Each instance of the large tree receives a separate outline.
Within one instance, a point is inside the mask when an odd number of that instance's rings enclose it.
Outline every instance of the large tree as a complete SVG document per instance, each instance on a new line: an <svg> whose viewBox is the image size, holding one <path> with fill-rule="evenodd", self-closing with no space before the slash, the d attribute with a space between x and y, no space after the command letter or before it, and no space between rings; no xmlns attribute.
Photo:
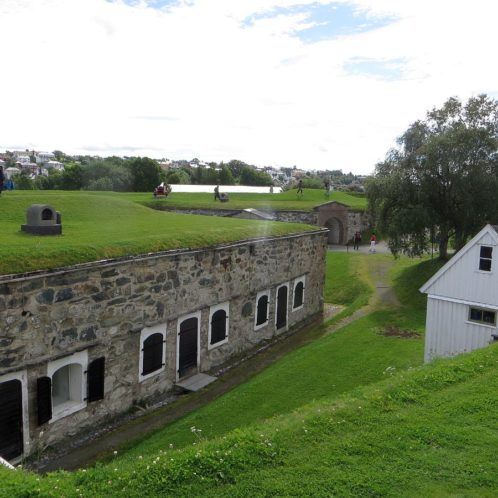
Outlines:
<svg viewBox="0 0 498 498"><path fill-rule="evenodd" d="M133 158L128 162L131 173L131 182L133 191L138 192L144 192L151 191L165 179L165 175L156 161L147 157Z"/></svg>
<svg viewBox="0 0 498 498"><path fill-rule="evenodd" d="M385 161L377 165L374 179L366 186L370 207L378 222L379 229L389 237L390 248L395 255L401 252L416 256L426 250L431 237L439 243L439 258L446 259L449 238L454 237L457 250L461 248L468 238L482 227L485 222L498 222L498 102L484 95L471 98L464 104L456 98L451 98L440 108L428 112L425 120L414 122L398 140L398 147L388 152Z"/></svg>

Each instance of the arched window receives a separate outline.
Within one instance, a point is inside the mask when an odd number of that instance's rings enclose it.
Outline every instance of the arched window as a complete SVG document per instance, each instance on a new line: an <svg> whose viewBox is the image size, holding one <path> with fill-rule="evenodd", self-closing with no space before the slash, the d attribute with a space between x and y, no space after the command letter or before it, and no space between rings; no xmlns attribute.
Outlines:
<svg viewBox="0 0 498 498"><path fill-rule="evenodd" d="M62 405L73 402L81 402L83 398L81 378L82 380L82 368L80 364L72 363L59 368L52 376L52 406L54 411Z"/></svg>
<svg viewBox="0 0 498 498"><path fill-rule="evenodd" d="M268 324L269 316L269 303L270 297L269 290L265 290L257 294L256 301L255 327L257 329L262 327Z"/></svg>
<svg viewBox="0 0 498 498"><path fill-rule="evenodd" d="M52 422L76 412L86 407L86 376L88 364L88 352L85 350L57 360L49 363L47 367L47 376L38 379L38 410L45 415L38 420L40 424L50 420Z"/></svg>
<svg viewBox="0 0 498 498"><path fill-rule="evenodd" d="M147 327L142 330L141 335L141 340L139 372L139 381L142 381L150 377L157 375L165 369L166 331L166 324L160 324L153 327Z"/></svg>
<svg viewBox="0 0 498 498"><path fill-rule="evenodd" d="M143 368L142 375L147 375L159 369L163 366L163 347L164 339L162 333L154 333L145 340L143 344Z"/></svg>
<svg viewBox="0 0 498 498"><path fill-rule="evenodd" d="M210 311L209 328L209 348L215 347L225 343L228 341L228 329L229 321L228 308L229 306L227 302L222 304L211 307Z"/></svg>
<svg viewBox="0 0 498 498"><path fill-rule="evenodd" d="M305 278L304 276L295 280L294 284L294 288L293 303L292 310L295 311L303 307L304 301Z"/></svg>

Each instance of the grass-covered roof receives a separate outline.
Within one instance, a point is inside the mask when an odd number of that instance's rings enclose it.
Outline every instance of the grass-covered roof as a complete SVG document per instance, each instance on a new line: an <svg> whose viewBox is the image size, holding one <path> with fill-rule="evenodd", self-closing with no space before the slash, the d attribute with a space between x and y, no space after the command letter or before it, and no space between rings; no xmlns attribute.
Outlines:
<svg viewBox="0 0 498 498"><path fill-rule="evenodd" d="M196 216L162 212L148 208L140 203L151 201L152 195L143 193L130 194L57 191L14 191L1 193L0 200L1 233L0 238L0 275L61 267L84 262L182 248L197 248L255 238L270 236L277 236L308 231L315 229L307 225L216 217ZM20 226L26 222L26 211L33 204L48 204L61 213L63 232L62 236L38 236L21 232ZM211 197L207 194L183 194L194 200L197 195ZM167 202L173 199L166 199L157 202Z"/></svg>
<svg viewBox="0 0 498 498"><path fill-rule="evenodd" d="M297 190L293 189L282 193L229 193L229 203L215 202L213 193L182 193L173 191L168 198L153 199L151 194L128 194L139 202L148 204L152 207L158 207L187 208L236 209L255 208L261 210L277 211L290 210L310 211L315 207L326 202L335 201L342 203L356 210L366 210L366 197L361 194L349 194L345 192L332 192L330 197L326 197L322 189L305 189L303 195L297 195ZM224 187L219 187L221 193Z"/></svg>

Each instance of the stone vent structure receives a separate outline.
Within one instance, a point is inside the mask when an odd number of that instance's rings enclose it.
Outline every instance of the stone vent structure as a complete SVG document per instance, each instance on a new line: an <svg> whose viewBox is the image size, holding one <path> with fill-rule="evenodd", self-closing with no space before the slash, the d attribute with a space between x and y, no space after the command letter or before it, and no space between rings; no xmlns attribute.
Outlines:
<svg viewBox="0 0 498 498"><path fill-rule="evenodd" d="M60 213L48 205L38 204L34 204L28 208L26 215L27 220L26 224L21 225L21 230L28 233L39 235L58 235L62 233L61 217Z"/></svg>

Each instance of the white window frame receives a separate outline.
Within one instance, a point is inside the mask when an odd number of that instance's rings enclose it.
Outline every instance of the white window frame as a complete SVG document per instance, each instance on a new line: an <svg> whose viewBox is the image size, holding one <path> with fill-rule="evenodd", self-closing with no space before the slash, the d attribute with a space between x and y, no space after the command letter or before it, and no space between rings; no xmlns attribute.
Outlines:
<svg viewBox="0 0 498 498"><path fill-rule="evenodd" d="M268 290L261 291L257 293L256 298L256 303L254 321L254 330L258 330L268 325L269 321L270 308L271 302L271 294L270 289L266 289ZM257 325L258 305L259 299L264 296L267 296L268 300L266 318L265 322L261 324Z"/></svg>
<svg viewBox="0 0 498 498"><path fill-rule="evenodd" d="M60 369L73 364L78 364L81 368L81 379L69 379L73 389L76 389L80 394L80 400L70 400L55 407L53 405L53 393L51 393L52 411L52 417L49 422L50 424L58 420L83 409L87 407L86 396L86 392L88 360L88 351L84 350L62 358L49 362L47 366L47 376L51 378L52 392L53 390L53 375Z"/></svg>
<svg viewBox="0 0 498 498"><path fill-rule="evenodd" d="M197 368L200 369L200 340L201 318L201 310L196 312L192 313L179 317L177 321L176 342L176 371L175 376L177 382L180 378L178 372L179 364L180 342L179 333L180 335L180 325L186 320L193 318L197 318Z"/></svg>
<svg viewBox="0 0 498 498"><path fill-rule="evenodd" d="M298 311L304 307L305 297L306 280L306 276L304 275L295 279L293 284L292 303L292 309L291 307L292 312ZM303 289L302 302L300 306L296 307L294 307L294 300L296 288L299 282L303 284Z"/></svg>
<svg viewBox="0 0 498 498"><path fill-rule="evenodd" d="M219 304L210 307L209 319L208 340L208 350L216 348L228 342L229 332L229 302ZM220 310L224 310L226 314L226 334L225 339L214 344L211 344L212 331L212 327L211 322L213 314Z"/></svg>
<svg viewBox="0 0 498 498"><path fill-rule="evenodd" d="M0 383L8 382L14 380L19 380L21 383L22 405L23 442L23 454L10 462L15 463L22 460L22 456L30 454L29 418L28 403L27 371L23 369L22 371L14 372L0 376Z"/></svg>
<svg viewBox="0 0 498 498"><path fill-rule="evenodd" d="M146 327L142 329L140 336L140 350L139 363L138 368L139 382L142 382L146 380L159 374L165 370L166 366L166 336L167 324L163 323L150 327ZM152 335L158 333L162 335L163 339L162 362L163 366L161 368L142 376L143 368L143 356L144 342Z"/></svg>
<svg viewBox="0 0 498 498"><path fill-rule="evenodd" d="M468 308L467 323L469 323L474 325L483 326L489 328L496 329L497 323L497 311L492 309L489 309L477 306L469 306ZM489 312L494 314L495 319L495 323L493 324L486 322L477 320L473 320L470 318L471 312L472 308L473 309L484 312Z"/></svg>
<svg viewBox="0 0 498 498"><path fill-rule="evenodd" d="M275 329L277 330L281 330L283 329L288 330L289 324L289 300L290 296L289 287L290 287L289 282L285 282L285 283L278 285L276 289L275 296L275 316L274 321ZM278 300L278 292L281 287L285 287L287 288L287 292L286 315L286 323L285 327L281 327L280 329L277 329L277 322Z"/></svg>
<svg viewBox="0 0 498 498"><path fill-rule="evenodd" d="M478 265L477 271L483 273L487 274L491 274L493 271L493 254L495 251L495 246L491 244L479 244ZM485 258L481 257L481 251L482 247L491 248L492 253L491 258ZM490 266L490 270L484 270L480 268L482 259L483 260L488 261L490 261L491 265Z"/></svg>

